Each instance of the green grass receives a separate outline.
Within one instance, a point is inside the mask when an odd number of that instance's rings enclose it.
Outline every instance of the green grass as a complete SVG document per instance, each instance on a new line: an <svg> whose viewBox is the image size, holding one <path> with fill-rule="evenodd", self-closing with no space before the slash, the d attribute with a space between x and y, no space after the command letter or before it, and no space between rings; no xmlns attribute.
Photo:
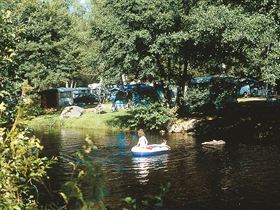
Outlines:
<svg viewBox="0 0 280 210"><path fill-rule="evenodd" d="M129 118L130 114L125 111L112 112L108 112L100 114L95 113L91 110L86 110L81 117L75 118L70 118L61 120L59 117L60 113L56 113L43 115L36 117L26 122L28 127L37 130L44 129L67 128L87 128L91 129L114 130L118 130L124 128L120 122L119 119Z"/></svg>

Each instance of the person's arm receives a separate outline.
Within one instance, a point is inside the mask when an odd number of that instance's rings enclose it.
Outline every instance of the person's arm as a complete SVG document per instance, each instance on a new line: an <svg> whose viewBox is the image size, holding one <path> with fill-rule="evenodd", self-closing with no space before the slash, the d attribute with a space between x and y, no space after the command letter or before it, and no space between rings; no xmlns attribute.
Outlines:
<svg viewBox="0 0 280 210"><path fill-rule="evenodd" d="M145 136L145 141L146 145L148 145L148 141Z"/></svg>
<svg viewBox="0 0 280 210"><path fill-rule="evenodd" d="M139 138L137 145L135 146L140 146L140 140Z"/></svg>

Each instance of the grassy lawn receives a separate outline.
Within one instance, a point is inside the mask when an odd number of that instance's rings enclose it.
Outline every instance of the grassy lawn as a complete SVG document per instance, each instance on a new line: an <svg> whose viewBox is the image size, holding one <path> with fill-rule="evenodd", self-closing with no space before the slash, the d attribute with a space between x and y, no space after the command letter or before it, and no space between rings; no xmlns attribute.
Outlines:
<svg viewBox="0 0 280 210"><path fill-rule="evenodd" d="M121 128L120 119L124 119L130 116L125 110L115 112L107 111L107 112L100 114L95 113L92 109L87 109L81 117L76 118L60 119L60 112L49 114L39 116L26 122L28 127L36 130L45 129L50 129L63 127L64 128L87 128L92 129L113 130L117 130Z"/></svg>

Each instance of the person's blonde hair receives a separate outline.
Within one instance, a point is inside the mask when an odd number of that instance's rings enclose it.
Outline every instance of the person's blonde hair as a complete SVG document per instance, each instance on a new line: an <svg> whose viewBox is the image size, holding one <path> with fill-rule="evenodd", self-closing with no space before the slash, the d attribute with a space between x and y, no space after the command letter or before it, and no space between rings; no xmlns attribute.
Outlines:
<svg viewBox="0 0 280 210"><path fill-rule="evenodd" d="M143 129L139 129L138 131L138 135L141 136L145 136L144 130Z"/></svg>

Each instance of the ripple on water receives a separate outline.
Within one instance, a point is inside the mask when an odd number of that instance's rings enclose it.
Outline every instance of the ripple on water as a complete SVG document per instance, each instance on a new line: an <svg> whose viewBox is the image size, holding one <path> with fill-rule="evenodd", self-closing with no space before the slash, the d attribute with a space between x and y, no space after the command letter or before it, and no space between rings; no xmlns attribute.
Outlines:
<svg viewBox="0 0 280 210"><path fill-rule="evenodd" d="M258 209L277 209L280 205L279 195L280 193L280 152L279 147L272 145L251 145L239 144L227 145L221 148L206 148L201 146L200 141L188 136L168 136L167 140L172 149L168 154L156 156L136 158L131 155L130 150L132 145L136 144L137 139L116 134L104 134L104 136L90 134L90 137L97 143L99 150L92 153L92 160L100 162L104 171L105 183L108 193L106 201L109 206L114 209L122 209L120 200L128 196L142 200L144 194L157 195L160 191L160 185L170 183L171 186L165 199L165 205L166 209ZM84 141L86 135L85 131L73 131L66 130L57 134L44 134L42 140L47 152L61 154L71 155L76 151L80 149ZM62 161L51 178L56 181L54 184L59 186L59 182L65 181L60 177L65 177L69 176L69 172L67 168L67 161ZM149 143L157 143L161 141L162 136L148 136ZM125 140L131 138L130 144Z"/></svg>

